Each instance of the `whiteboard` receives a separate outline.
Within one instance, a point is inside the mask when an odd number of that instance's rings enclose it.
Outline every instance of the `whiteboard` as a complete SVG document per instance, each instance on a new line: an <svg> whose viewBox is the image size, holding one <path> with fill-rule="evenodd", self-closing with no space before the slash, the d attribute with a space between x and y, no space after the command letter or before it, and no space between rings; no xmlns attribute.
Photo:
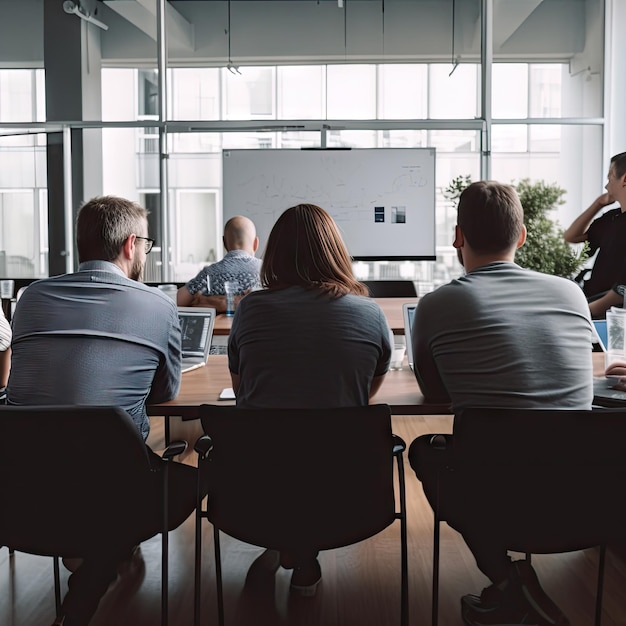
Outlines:
<svg viewBox="0 0 626 626"><path fill-rule="evenodd" d="M287 208L302 203L316 204L329 212L338 225L351 256L359 260L435 260L435 148L403 149L305 149L223 150L223 211L224 221L236 215L246 215L255 223L260 241L259 251L262 255L270 231L277 219Z"/></svg>

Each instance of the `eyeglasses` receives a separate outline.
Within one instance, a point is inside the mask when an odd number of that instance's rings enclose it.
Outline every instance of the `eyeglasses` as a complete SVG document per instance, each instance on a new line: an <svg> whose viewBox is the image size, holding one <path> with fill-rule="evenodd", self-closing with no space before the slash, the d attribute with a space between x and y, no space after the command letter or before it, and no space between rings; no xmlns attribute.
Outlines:
<svg viewBox="0 0 626 626"><path fill-rule="evenodd" d="M138 236L136 236L136 239L143 240L145 241L145 252L146 254L150 253L152 249L155 242L155 240L150 238Z"/></svg>

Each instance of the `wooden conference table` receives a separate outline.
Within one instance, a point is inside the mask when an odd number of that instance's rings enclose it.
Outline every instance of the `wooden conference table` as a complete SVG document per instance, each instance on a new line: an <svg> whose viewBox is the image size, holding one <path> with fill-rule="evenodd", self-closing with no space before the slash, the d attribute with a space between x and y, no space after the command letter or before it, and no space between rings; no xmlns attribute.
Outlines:
<svg viewBox="0 0 626 626"><path fill-rule="evenodd" d="M384 313L388 323L394 334L404 334L403 303L416 303L419 298L399 298L389 297L387 298L375 298L375 300L380 306ZM214 335L228 335L232 324L232 317L221 314L216 316L214 327Z"/></svg>
<svg viewBox="0 0 626 626"><path fill-rule="evenodd" d="M234 401L220 401L219 396L222 389L231 387L231 382L226 355L209 355L207 365L183 374L180 393L176 399L162 404L148 406L148 414L156 416L180 416L185 420L198 418L200 404L234 405ZM386 375L381 388L371 402L390 404L393 415L427 415L450 414L451 410L448 404L433 404L425 402L413 372L408 366L405 358L405 364L402 370L391 371ZM593 353L594 376L601 377L604 371L604 353Z"/></svg>

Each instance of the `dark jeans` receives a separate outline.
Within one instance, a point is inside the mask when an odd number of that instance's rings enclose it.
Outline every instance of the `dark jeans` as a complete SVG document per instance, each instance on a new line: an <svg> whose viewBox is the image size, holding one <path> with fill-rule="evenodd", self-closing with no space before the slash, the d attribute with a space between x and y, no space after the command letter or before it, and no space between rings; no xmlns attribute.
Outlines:
<svg viewBox="0 0 626 626"><path fill-rule="evenodd" d="M162 531L162 473L165 462L148 448L151 464L153 468L152 477L145 499L148 505L143 516L128 520L127 534L123 536L107 537L99 537L100 542L89 554L68 556L81 556L84 563L68 578L69 589L63 601L62 611L66 618L66 624L73 626L86 626L97 609L100 600L117 576L118 565L132 554L132 550L138 541L146 540ZM196 505L197 471L194 467L172 461L169 466L168 513L170 530L179 526L194 510Z"/></svg>
<svg viewBox="0 0 626 626"><path fill-rule="evenodd" d="M452 435L437 435L440 442L447 441L446 448L431 444L434 435L422 435L411 444L409 451L409 461L423 487L426 497L434 510L438 510L440 519L446 522L461 534L476 560L478 568L494 583L500 582L507 577L510 560L507 554L506 540L501 536L498 523L481 507L477 507L473 497L473 491L460 481L455 473L445 470L451 459ZM473 485L474 490L487 490L489 485ZM493 493L494 505L497 505L498 493Z"/></svg>

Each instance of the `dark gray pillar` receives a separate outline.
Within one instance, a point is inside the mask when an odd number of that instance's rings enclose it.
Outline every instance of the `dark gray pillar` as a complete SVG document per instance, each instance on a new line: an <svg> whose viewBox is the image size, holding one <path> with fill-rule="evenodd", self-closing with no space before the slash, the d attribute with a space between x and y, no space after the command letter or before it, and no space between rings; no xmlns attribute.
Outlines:
<svg viewBox="0 0 626 626"><path fill-rule="evenodd" d="M46 81L46 118L48 122L79 122L87 120L100 120L100 30L71 14L63 12L63 4L60 0L53 2L47 0L44 4L44 62ZM64 209L66 194L63 173L64 150L62 133L49 133L47 144L48 211L49 233L49 275L65 274L67 250L75 249L75 241L66 241L65 229L66 223ZM76 211L85 199L85 169L89 164L91 195L98 194L98 179L101 188L101 141L90 141L90 155L85 154L83 133L96 133L73 127L71 132L72 184L71 193L73 213L72 224L75 220ZM100 172L94 180L93 171ZM74 268L77 263L75 254Z"/></svg>

